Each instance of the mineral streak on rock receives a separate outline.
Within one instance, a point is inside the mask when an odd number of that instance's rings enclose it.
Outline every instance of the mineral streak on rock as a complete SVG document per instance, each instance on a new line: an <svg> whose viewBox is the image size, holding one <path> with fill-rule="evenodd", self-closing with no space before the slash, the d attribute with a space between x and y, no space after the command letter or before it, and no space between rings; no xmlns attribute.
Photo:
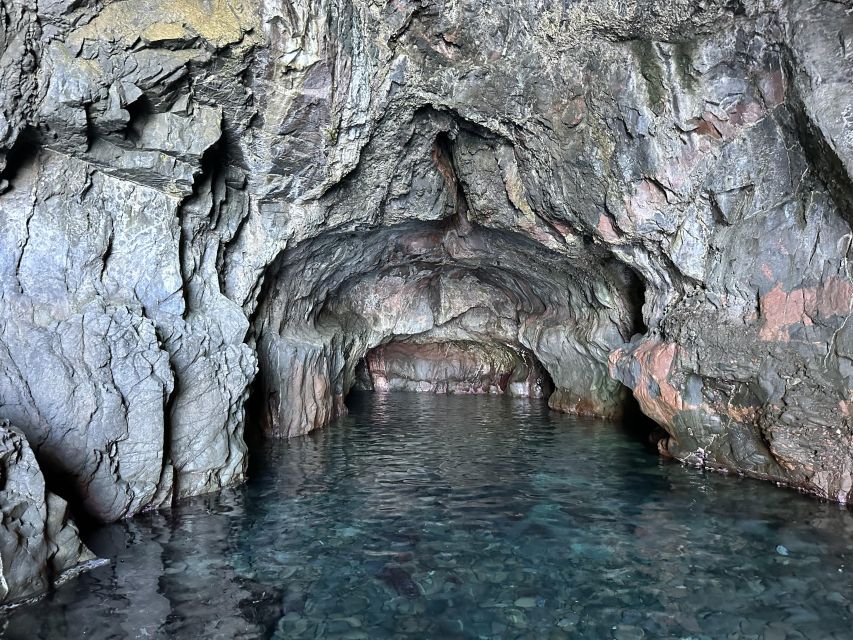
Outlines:
<svg viewBox="0 0 853 640"><path fill-rule="evenodd" d="M766 478L844 503L853 489L850 413L853 396L853 281L848 268L853 200L853 17L843 3L806 0L675 2L594 0L582 3L319 0L149 0L0 2L0 414L22 430L41 464L90 515L107 522L241 481L245 474L244 406L253 388L267 435L294 436L327 424L346 411L344 400L366 355L385 364L378 386L539 394L536 379L553 381L552 408L616 417L631 391L643 410L669 432L660 448L681 460Z"/></svg>

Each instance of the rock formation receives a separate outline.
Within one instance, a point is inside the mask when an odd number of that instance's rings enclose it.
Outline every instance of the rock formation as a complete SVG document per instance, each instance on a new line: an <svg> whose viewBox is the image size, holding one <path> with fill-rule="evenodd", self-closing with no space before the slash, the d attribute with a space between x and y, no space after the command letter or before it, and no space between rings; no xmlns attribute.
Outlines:
<svg viewBox="0 0 853 640"><path fill-rule="evenodd" d="M0 605L14 603L40 594L52 584L86 564L92 564L96 557L80 542L76 528L68 518L66 501L45 489L45 482L32 451L22 433L4 421L0 421L0 517Z"/></svg>
<svg viewBox="0 0 853 640"><path fill-rule="evenodd" d="M340 414L365 356L405 388L538 393L536 379L554 382L551 407L581 413L617 417L630 394L669 434L660 449L680 460L782 482L842 503L853 493L853 327L853 281L848 270L853 202L853 18L846 3L811 0L659 0L521 1L365 0L0 0L0 416L21 427L41 464L91 516L106 522L241 481L245 472L244 406L252 390L268 435L293 436L327 424ZM436 363L436 353L453 354L451 365Z"/></svg>
<svg viewBox="0 0 853 640"><path fill-rule="evenodd" d="M448 341L427 343L395 342L378 347L367 354L367 368L368 388L375 391L397 390L442 393L505 394L521 397L543 398L551 395L547 375L529 353L519 353L502 345L463 341Z"/></svg>

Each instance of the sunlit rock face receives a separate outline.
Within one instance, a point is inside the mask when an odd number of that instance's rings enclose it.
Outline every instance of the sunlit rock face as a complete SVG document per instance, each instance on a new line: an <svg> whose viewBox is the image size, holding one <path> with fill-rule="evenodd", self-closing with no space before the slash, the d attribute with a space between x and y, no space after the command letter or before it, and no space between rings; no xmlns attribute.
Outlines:
<svg viewBox="0 0 853 640"><path fill-rule="evenodd" d="M555 386L549 402L556 409L603 416L619 416L629 393L670 434L660 448L676 458L791 484L830 499L847 501L853 487L853 433L850 429L853 283L848 272L853 154L851 59L853 20L841 3L794 0L766 2L431 2L171 0L24 3L0 0L3 51L0 77L0 414L22 429L42 465L87 512L105 522L241 481L245 473L244 406L253 388L266 434L290 437L327 424L341 414L360 360L381 353L403 387L477 386L530 385L521 368L542 368ZM429 345L452 345L458 368L436 362ZM421 356L411 368L399 356L415 344Z"/></svg>

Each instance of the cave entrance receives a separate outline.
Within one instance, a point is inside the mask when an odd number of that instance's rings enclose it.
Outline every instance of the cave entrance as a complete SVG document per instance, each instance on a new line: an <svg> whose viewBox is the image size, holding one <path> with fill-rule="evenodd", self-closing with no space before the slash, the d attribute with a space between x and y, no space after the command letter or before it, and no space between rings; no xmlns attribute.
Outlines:
<svg viewBox="0 0 853 640"><path fill-rule="evenodd" d="M599 261L579 262L542 247L521 234L475 226L465 228L439 223L403 224L371 233L339 234L286 251L271 277L255 321L260 371L258 386L264 432L274 437L292 437L328 424L347 411L344 400L356 383L380 389L458 393L501 394L547 398L551 408L568 413L614 419L622 417L631 401L629 391L610 375L609 356L643 329L641 307L644 296L640 279L613 259L585 249Z"/></svg>
<svg viewBox="0 0 853 640"><path fill-rule="evenodd" d="M519 175L515 151L506 141L449 114L430 111L419 114L408 144L418 161L390 187L375 218L344 223L335 231L307 237L284 250L268 268L253 325L258 354L260 402L265 433L279 437L301 435L331 422L346 411L344 399L354 386L443 393L504 394L547 398L550 407L564 412L606 418L623 417L632 400L628 390L610 375L610 355L647 329L643 321L644 281L587 229L540 216ZM351 219L358 194L349 192L355 181L346 181L326 195L329 206L346 213L340 220Z"/></svg>

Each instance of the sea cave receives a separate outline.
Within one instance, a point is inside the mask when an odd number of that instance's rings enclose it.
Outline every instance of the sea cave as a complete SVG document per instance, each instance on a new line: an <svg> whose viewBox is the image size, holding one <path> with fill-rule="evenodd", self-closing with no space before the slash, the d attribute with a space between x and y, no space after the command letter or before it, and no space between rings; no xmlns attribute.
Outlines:
<svg viewBox="0 0 853 640"><path fill-rule="evenodd" d="M11 638L846 638L853 623L853 587L847 565L853 493L853 275L853 7L847 2L808 0L565 0L0 0L0 636Z"/></svg>

